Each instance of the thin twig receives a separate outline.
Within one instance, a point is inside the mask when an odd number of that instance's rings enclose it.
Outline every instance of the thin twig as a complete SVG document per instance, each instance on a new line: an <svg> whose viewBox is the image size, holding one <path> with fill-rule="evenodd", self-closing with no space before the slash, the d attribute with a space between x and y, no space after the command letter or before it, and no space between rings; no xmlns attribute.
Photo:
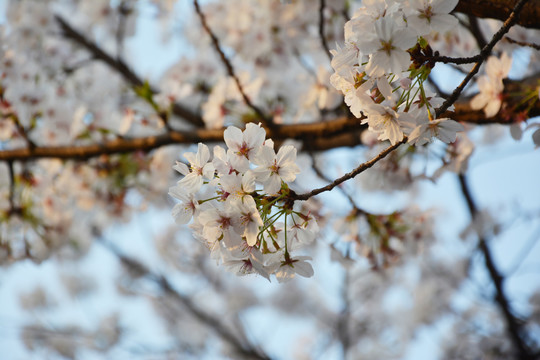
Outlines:
<svg viewBox="0 0 540 360"><path fill-rule="evenodd" d="M309 152L312 162L312 168L318 177L319 177L327 182L331 182L332 180L322 172L318 165L317 165L315 156L312 151ZM342 193L349 201L353 208L358 214L362 213L363 214L367 213L366 212L358 207L355 202L351 195L340 186L338 186L338 188Z"/></svg>
<svg viewBox="0 0 540 360"><path fill-rule="evenodd" d="M500 41L502 38L517 21L519 16L519 13L528 0L519 0L512 12L501 28L493 36L491 40L487 45L483 47L479 55L480 59L476 63L458 87L453 92L449 98L436 110L436 116L438 117L447 110L451 106L453 105L469 82L476 74L479 70L481 65L487 58L498 41Z"/></svg>
<svg viewBox="0 0 540 360"><path fill-rule="evenodd" d="M504 36L504 40L509 42L515 44L526 47L530 47L536 50L540 51L540 45L538 44L531 43L520 41L515 40L510 38L506 36L505 38Z"/></svg>
<svg viewBox="0 0 540 360"><path fill-rule="evenodd" d="M328 45L326 40L325 33L325 22L324 18L325 0L320 0L319 13L319 28L318 26L319 35L323 49L324 49L326 54L330 61L332 60L332 56Z"/></svg>
<svg viewBox="0 0 540 360"><path fill-rule="evenodd" d="M66 21L62 17L55 15L56 20L60 26L64 36L74 41L83 47L92 54L94 58L102 61L121 75L128 82L135 87L139 87L144 86L144 81L136 75L130 67L121 59L115 58L104 51L95 43L74 28ZM190 110L178 103L174 103L172 110L173 114L184 119L194 125L200 127L204 125L202 118ZM151 90L154 94L159 92L157 89L151 88Z"/></svg>
<svg viewBox="0 0 540 360"><path fill-rule="evenodd" d="M504 317L508 334L512 341L519 359L524 360L533 360L532 352L527 345L526 340L526 334L522 325L512 313L509 300L504 290L504 278L499 271L496 265L491 252L487 244L486 240L480 232L478 232L479 241L478 246L484 257L484 261L490 277L495 287L496 292L495 299ZM473 222L477 221L478 215L478 210L471 193L464 175L460 174L459 179L460 187L467 204L470 215Z"/></svg>
<svg viewBox="0 0 540 360"><path fill-rule="evenodd" d="M123 0L118 7L118 11L119 21L116 33L117 59L122 59L124 41L126 24L127 18L130 14L131 10L125 0Z"/></svg>
<svg viewBox="0 0 540 360"><path fill-rule="evenodd" d="M364 171L370 168L378 162L407 141L406 136L400 141L395 144L390 146L384 150L372 159L360 165L352 171L335 180L331 183L323 187L315 189L307 193L292 196L292 200L306 200L310 198L323 192L329 191L344 182L353 178Z"/></svg>
<svg viewBox="0 0 540 360"><path fill-rule="evenodd" d="M262 123L270 128L274 126L273 121L262 112L262 110L253 103L246 94L242 85L231 63L223 51L220 44L219 40L207 23L206 18L199 6L198 0L194 0L193 2L197 13L204 29L210 37L215 50L219 55L222 62L226 69L228 74L234 81L246 105L254 111Z"/></svg>

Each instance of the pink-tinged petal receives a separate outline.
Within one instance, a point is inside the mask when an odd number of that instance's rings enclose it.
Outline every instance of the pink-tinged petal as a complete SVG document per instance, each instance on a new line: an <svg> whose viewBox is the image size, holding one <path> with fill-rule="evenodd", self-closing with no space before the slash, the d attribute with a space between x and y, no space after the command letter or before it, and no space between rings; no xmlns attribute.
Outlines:
<svg viewBox="0 0 540 360"><path fill-rule="evenodd" d="M187 152L183 154L183 157L187 159L190 165L197 164L196 155L195 153L191 152Z"/></svg>
<svg viewBox="0 0 540 360"><path fill-rule="evenodd" d="M480 93L473 97L473 98L470 103L471 108L474 110L479 110L484 108L488 102L488 98L484 93Z"/></svg>
<svg viewBox="0 0 540 360"><path fill-rule="evenodd" d="M291 267L287 265L282 265L279 269L275 274L276 278L277 279L279 283L281 283L289 281L295 277L295 275L294 271Z"/></svg>
<svg viewBox="0 0 540 360"><path fill-rule="evenodd" d="M393 36L393 40L392 44L397 47L403 50L407 50L415 45L417 41L417 37L415 33L408 29L400 29L394 33Z"/></svg>
<svg viewBox="0 0 540 360"><path fill-rule="evenodd" d="M460 132L465 130L465 127L460 123L454 120L450 119L440 119L439 127L440 127L447 130L455 132Z"/></svg>
<svg viewBox="0 0 540 360"><path fill-rule="evenodd" d="M274 151L273 148L266 146L262 146L256 154L252 159L250 159L255 165L262 166L266 167L271 165L273 162L276 156Z"/></svg>
<svg viewBox="0 0 540 360"><path fill-rule="evenodd" d="M241 145L243 141L243 137L242 132L241 130L233 126L229 126L224 132L224 140L228 148L234 151L238 151L238 150Z"/></svg>
<svg viewBox="0 0 540 360"><path fill-rule="evenodd" d="M258 125L252 123L248 123L244 132L243 138L246 143L251 148L257 148L262 145L265 139L266 135L265 129Z"/></svg>
<svg viewBox="0 0 540 360"><path fill-rule="evenodd" d="M193 215L193 209L190 204L180 203L174 206L172 210L172 215L175 220L176 223L181 225L186 224L190 221Z"/></svg>
<svg viewBox="0 0 540 360"><path fill-rule="evenodd" d="M424 133L425 131L425 127L424 125L420 125L415 128L410 134L408 138L408 143L410 144L414 144L418 146L421 146L428 142L426 139L427 138Z"/></svg>
<svg viewBox="0 0 540 360"><path fill-rule="evenodd" d="M190 173L187 175L177 183L179 187L180 186L185 188L186 192L190 193L194 193L198 191L202 186L203 185L203 181L202 177L194 173Z"/></svg>
<svg viewBox="0 0 540 360"><path fill-rule="evenodd" d="M188 167L186 164L177 161L176 163L177 164L173 166L173 169L177 171L181 174L185 176L189 174L190 172Z"/></svg>
<svg viewBox="0 0 540 360"><path fill-rule="evenodd" d="M203 168L203 175L205 178L210 180L214 178L215 168L213 164L214 163L207 163Z"/></svg>
<svg viewBox="0 0 540 360"><path fill-rule="evenodd" d="M405 71L409 68L410 64L410 54L405 51L401 51L397 50L392 52L389 60L391 65L385 70L390 71L399 76L401 72Z"/></svg>
<svg viewBox="0 0 540 360"><path fill-rule="evenodd" d="M484 109L485 114L487 118L489 118L493 117L499 112L501 105L501 100L497 99L491 99L491 101L489 101Z"/></svg>
<svg viewBox="0 0 540 360"><path fill-rule="evenodd" d="M451 12L456 6L458 2L458 0L433 0L431 5L434 12L439 13L443 13L447 14Z"/></svg>
<svg viewBox="0 0 540 360"><path fill-rule="evenodd" d="M249 223L247 227L246 227L243 235L246 237L246 241L248 245L249 246L253 246L256 244L257 240L258 231L258 227L255 223L251 222L253 223Z"/></svg>
<svg viewBox="0 0 540 360"><path fill-rule="evenodd" d="M314 271L310 263L302 261L298 261L293 263L294 269L297 274L304 277L308 278L313 276L314 275Z"/></svg>
<svg viewBox="0 0 540 360"><path fill-rule="evenodd" d="M210 154L208 146L202 143L198 143L198 150L196 156L196 164L201 167L208 162L209 158L210 158Z"/></svg>
<svg viewBox="0 0 540 360"><path fill-rule="evenodd" d="M292 163L284 167L280 168L279 175L284 182L289 183L295 180L296 178L296 174L300 173L300 168L295 164Z"/></svg>
<svg viewBox="0 0 540 360"><path fill-rule="evenodd" d="M278 193L281 188L281 181L280 177L275 174L272 174L269 178L265 184L264 189L269 195L274 195Z"/></svg>
<svg viewBox="0 0 540 360"><path fill-rule="evenodd" d="M385 77L381 77L377 79L377 87L382 94L386 99L391 99L392 97L392 88L389 83L387 78Z"/></svg>
<svg viewBox="0 0 540 360"><path fill-rule="evenodd" d="M179 186L175 186L170 188L168 194L172 197L177 199L183 202L187 202L191 199L188 193L186 193L185 189Z"/></svg>
<svg viewBox="0 0 540 360"><path fill-rule="evenodd" d="M255 174L251 171L247 171L242 178L242 188L246 193L250 193L254 191L255 191Z"/></svg>
<svg viewBox="0 0 540 360"><path fill-rule="evenodd" d="M266 182L271 174L271 172L269 168L264 167L260 167L253 170L253 172L257 180L258 181L262 183Z"/></svg>
<svg viewBox="0 0 540 360"><path fill-rule="evenodd" d="M458 28L459 23L458 19L452 15L441 14L437 14L432 17L431 22L431 28L436 31L443 33Z"/></svg>
<svg viewBox="0 0 540 360"><path fill-rule="evenodd" d="M280 148L277 155L277 162L279 165L283 165L289 163L294 163L296 162L296 158L297 152L296 148L290 145L288 145Z"/></svg>

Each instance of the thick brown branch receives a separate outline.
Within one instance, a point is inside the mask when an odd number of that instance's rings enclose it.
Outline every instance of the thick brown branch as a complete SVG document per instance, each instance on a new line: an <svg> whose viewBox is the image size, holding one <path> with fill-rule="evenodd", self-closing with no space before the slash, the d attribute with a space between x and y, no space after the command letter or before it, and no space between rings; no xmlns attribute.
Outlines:
<svg viewBox="0 0 540 360"><path fill-rule="evenodd" d="M191 132L178 132L172 131L166 134L133 139L119 139L97 144L82 146L42 147L26 148L0 151L0 161L18 160L25 161L41 158L51 158L83 160L104 154L124 153L139 151L149 151L164 146L174 144L185 144L201 142L222 142L224 129L199 129ZM361 133L365 130L365 126L360 125L360 119L343 117L339 117L329 121L312 123L288 125L277 125L272 129L267 129L267 135L278 143L287 139L294 139L302 141L306 150L311 151L319 151L342 147L350 147L359 145ZM447 111L440 116L452 118L457 121L479 125L496 124L509 124L516 119L510 119L501 112L494 117L486 118L483 110L472 110L470 106L470 96L454 104L454 111ZM505 83L505 94L517 94L537 87L538 76L533 76L520 81L509 81ZM528 113L529 117L540 116L540 101L536 101ZM507 105L513 106L513 102L521 100L520 96L507 99Z"/></svg>
<svg viewBox="0 0 540 360"><path fill-rule="evenodd" d="M60 16L56 15L55 18L60 26L65 37L74 41L91 53L93 57L103 62L116 71L128 82L135 87L139 87L144 85L144 81L136 75L133 71L122 59L116 58L108 54L104 51L96 44L74 28ZM204 124L201 117L191 111L180 104L175 103L172 110L175 115L184 119L190 123L197 126L201 126ZM158 93L158 89L152 89L152 93Z"/></svg>
<svg viewBox="0 0 540 360"><path fill-rule="evenodd" d="M516 0L460 0L454 11L482 18L491 18L504 21L508 18L516 3ZM524 9L517 22L517 25L530 28L540 29L540 0L529 0Z"/></svg>
<svg viewBox="0 0 540 360"><path fill-rule="evenodd" d="M500 273L496 265L485 238L478 232L479 240L479 248L484 256L485 265L488 271L490 277L495 287L496 292L495 299L505 320L508 334L513 343L516 350L516 359L527 360L532 360L534 357L531 351L528 347L525 340L526 334L521 324L512 313L509 300L504 290L504 278ZM478 218L478 210L471 193L464 175L459 175L459 182L462 193L466 201L469 212L473 222Z"/></svg>

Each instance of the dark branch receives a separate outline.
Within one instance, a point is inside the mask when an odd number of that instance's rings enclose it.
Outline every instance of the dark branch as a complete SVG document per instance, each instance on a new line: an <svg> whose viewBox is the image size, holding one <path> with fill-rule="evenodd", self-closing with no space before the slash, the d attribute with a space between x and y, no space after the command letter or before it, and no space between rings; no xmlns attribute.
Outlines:
<svg viewBox="0 0 540 360"><path fill-rule="evenodd" d="M520 41L515 40L508 37L504 37L504 40L513 44L514 44L526 47L530 47L536 50L540 51L540 45L538 44L531 43Z"/></svg>
<svg viewBox="0 0 540 360"><path fill-rule="evenodd" d="M246 105L254 111L264 125L271 127L274 125L272 119L265 116L261 109L254 104L252 102L246 94L240 81L236 74L234 69L231 63L223 51L220 44L219 40L207 23L206 18L202 12L199 5L198 1L194 0L195 9L200 19L202 25L207 34L210 36L214 48L219 55L222 62L226 69L229 76L233 78L238 89Z"/></svg>
<svg viewBox="0 0 540 360"><path fill-rule="evenodd" d="M315 189L307 193L292 196L292 199L297 200L306 200L323 192L329 191L344 182L353 178L364 171L370 168L378 162L407 141L405 136L402 141L390 146L384 150L372 159L360 165L352 171L335 180L331 183L323 187Z"/></svg>
<svg viewBox="0 0 540 360"><path fill-rule="evenodd" d="M111 244L102 240L103 245L118 257L122 264L139 276L147 278L159 286L166 296L169 296L181 304L193 315L201 322L217 333L222 339L233 347L239 354L250 359L269 360L270 358L260 349L248 343L244 344L226 328L226 326L217 319L202 310L188 297L175 290L167 278L163 275L156 274L151 271L142 263L121 253L121 251Z"/></svg>
<svg viewBox="0 0 540 360"><path fill-rule="evenodd" d="M454 11L482 18L491 18L503 21L507 19L512 12L516 3L516 0L460 0ZM525 7L523 12L516 24L527 28L540 29L540 0L529 0Z"/></svg>
<svg viewBox="0 0 540 360"><path fill-rule="evenodd" d="M319 28L318 26L319 35L321 42L321 44L324 50L330 61L332 60L331 51L330 53L329 47L326 40L325 33L324 8L325 10L325 0L320 0L319 13Z"/></svg>
<svg viewBox="0 0 540 360"><path fill-rule="evenodd" d="M121 75L128 82L135 87L140 87L144 85L144 81L136 75L130 67L121 59L115 58L104 51L95 43L86 37L70 25L61 17L57 15L54 17L60 26L65 37L71 39L91 53L95 59L102 61ZM203 126L204 124L200 116L197 115L190 110L179 104L175 103L172 110L175 115L184 119L190 123L197 126ZM158 89L152 89L152 93L158 93Z"/></svg>
<svg viewBox="0 0 540 360"><path fill-rule="evenodd" d="M479 71L480 67L490 54L493 48L517 21L519 17L519 15L525 4L529 0L519 0L511 13L497 33L495 33L491 40L481 51L479 55L480 59L478 60L462 82L453 92L449 98L436 110L436 115L438 117L454 104L468 83L476 74Z"/></svg>
<svg viewBox="0 0 540 360"><path fill-rule="evenodd" d="M533 360L533 355L526 343L526 334L521 324L512 313L509 300L504 290L504 279L498 270L490 250L483 235L479 232L478 234L479 240L478 246L484 257L485 264L496 291L495 299L504 317L508 334L514 345L517 355L516 359L527 360ZM473 222L478 221L478 210L471 193L464 175L460 174L459 179L460 187L467 204L470 215Z"/></svg>
<svg viewBox="0 0 540 360"><path fill-rule="evenodd" d="M485 38L479 25L479 21L477 17L472 16L468 16L469 21L468 28L471 33L477 42L478 48L482 49L483 48L487 45L487 42Z"/></svg>

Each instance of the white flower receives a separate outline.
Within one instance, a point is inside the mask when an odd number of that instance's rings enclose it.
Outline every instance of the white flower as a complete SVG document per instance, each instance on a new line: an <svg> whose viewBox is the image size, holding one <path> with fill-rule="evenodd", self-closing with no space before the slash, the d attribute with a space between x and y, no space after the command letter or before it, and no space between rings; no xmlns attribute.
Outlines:
<svg viewBox="0 0 540 360"><path fill-rule="evenodd" d="M248 246L254 246L257 241L257 237L259 233L259 227L263 226L263 222L258 211L256 207L246 203L236 203L233 211L237 215L232 218L234 228L237 233L243 235L246 239Z"/></svg>
<svg viewBox="0 0 540 360"><path fill-rule="evenodd" d="M446 143L451 143L455 141L457 132L464 131L464 127L459 123L448 118L442 118L431 121L427 121L419 125L410 133L408 143L420 146L432 141L433 137L435 137Z"/></svg>
<svg viewBox="0 0 540 360"><path fill-rule="evenodd" d="M199 214L198 218L202 226L202 237L208 244L212 248L217 245L217 242L223 240L227 241L232 237L239 237L234 231L232 223L232 218L229 213L223 210L215 208L203 211Z"/></svg>
<svg viewBox="0 0 540 360"><path fill-rule="evenodd" d="M172 214L177 224L187 224L192 218L194 213L198 206L198 202L194 200L194 196L193 193L187 193L183 187L178 185L169 189L169 195L181 201L173 207Z"/></svg>
<svg viewBox="0 0 540 360"><path fill-rule="evenodd" d="M500 79L494 79L484 76L479 78L477 83L480 91L471 101L470 105L472 109L477 110L483 109L486 116L488 118L495 116L499 111L502 104L501 94L505 87Z"/></svg>
<svg viewBox="0 0 540 360"><path fill-rule="evenodd" d="M220 182L223 192L222 196L226 201L228 205L235 205L238 203L245 203L249 206L256 208L254 200L250 194L255 191L255 174L251 171L247 171L244 175L240 174L232 174L224 175L220 178Z"/></svg>
<svg viewBox="0 0 540 360"><path fill-rule="evenodd" d="M378 77L390 73L400 76L401 72L407 70L410 64L410 55L406 50L415 45L416 41L416 35L409 29L396 25L394 17L384 17L375 22L376 39L367 39L367 41L358 43L358 47L361 53L370 54L370 59L366 67L366 71L369 76Z"/></svg>
<svg viewBox="0 0 540 360"><path fill-rule="evenodd" d="M419 32L417 33L422 36L429 34L433 31L442 32L450 31L458 27L458 22L457 18L448 14L454 9L458 2L458 0L410 0L407 8L407 24Z"/></svg>
<svg viewBox="0 0 540 360"><path fill-rule="evenodd" d="M296 148L290 145L280 147L277 156L272 148L265 146L261 147L257 155L253 158L252 162L259 166L253 170L256 175L257 180L264 184L264 191L271 195L277 194L281 188L281 182L289 183L295 180L297 175L300 171L299 167L296 164Z"/></svg>
<svg viewBox="0 0 540 360"><path fill-rule="evenodd" d="M178 182L178 185L185 187L186 191L190 193L197 192L202 187L203 181L203 177L210 180L214 178L214 166L210 161L209 163L210 153L208 148L205 144L199 143L198 146L198 150L196 154L191 152L184 153L183 156L190 162L190 169L184 163L178 162L176 164L173 168L185 176L183 179Z"/></svg>
<svg viewBox="0 0 540 360"><path fill-rule="evenodd" d="M288 281L294 278L296 274L307 278L314 276L314 271L310 263L309 263L304 260L311 260L311 258L307 256L299 256L295 258L290 258L282 262L280 266L277 270L275 274L277 279L280 283Z"/></svg>
<svg viewBox="0 0 540 360"><path fill-rule="evenodd" d="M502 80L507 77L511 67L512 59L505 53L503 53L500 59L493 56L489 57L486 64L486 76L483 76L478 79L478 85L480 92L471 101L471 108L475 110L483 109L487 118L495 116L499 111L502 104L502 94L504 87Z"/></svg>
<svg viewBox="0 0 540 360"><path fill-rule="evenodd" d="M373 104L369 107L367 119L362 120L362 124L368 122L370 130L374 131L379 134L378 139L383 141L387 139L391 142L392 146L403 139L402 122L410 122L410 115L406 113L399 113L388 106L386 106L379 104Z"/></svg>
<svg viewBox="0 0 540 360"><path fill-rule="evenodd" d="M489 57L486 63L486 73L490 79L499 79L501 80L507 77L510 71L512 63L512 59L507 53L503 53L500 59L494 56Z"/></svg>
<svg viewBox="0 0 540 360"><path fill-rule="evenodd" d="M261 147L265 139L266 133L264 129L259 125L248 123L245 130L243 132L239 129L233 126L227 128L224 133L224 140L230 151L232 152L234 164L233 164L238 171L243 172L249 170L249 161Z"/></svg>

